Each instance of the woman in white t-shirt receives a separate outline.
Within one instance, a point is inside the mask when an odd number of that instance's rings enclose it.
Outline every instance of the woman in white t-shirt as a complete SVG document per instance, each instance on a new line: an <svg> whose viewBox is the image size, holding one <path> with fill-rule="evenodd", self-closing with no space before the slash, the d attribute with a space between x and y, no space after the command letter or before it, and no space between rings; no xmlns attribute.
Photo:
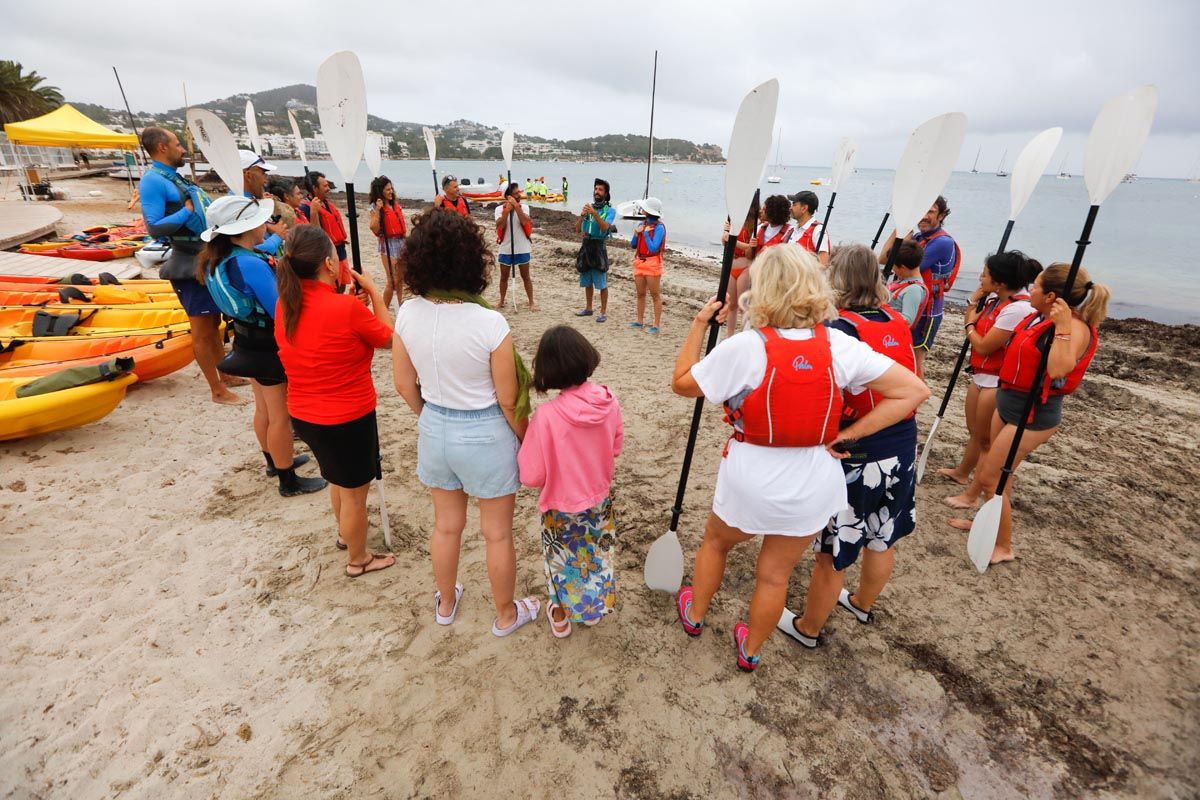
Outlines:
<svg viewBox="0 0 1200 800"><path fill-rule="evenodd" d="M676 362L672 387L677 394L726 404L736 424L718 472L712 511L693 567L694 585L682 587L676 602L680 621L688 635L699 636L710 601L722 582L727 555L737 544L762 536L748 625L739 621L734 627L737 666L747 672L757 668L759 650L782 616L791 572L814 537L847 502L845 477L838 459L846 457L852 442L902 420L930 395L927 387L910 371L860 341L824 325L837 316L832 293L816 256L800 248L776 247L760 255L751 267L751 288L741 301L751 329L728 338L700 361L700 348L709 323L721 304L713 299L697 314ZM841 390L868 387L884 397L875 409L839 432Z"/></svg>
<svg viewBox="0 0 1200 800"><path fill-rule="evenodd" d="M972 473L983 454L990 450L990 432L1001 368L1007 346L1017 325L1034 310L1029 302L1028 286L1042 270L1041 264L1017 250L988 255L981 272L979 286L972 296L964 315L965 334L971 345L970 368L972 380L968 387L965 410L969 439L961 459L954 468L938 468L938 474L963 485L969 485ZM955 508L974 508L978 495L965 493L945 501Z"/></svg>
<svg viewBox="0 0 1200 800"><path fill-rule="evenodd" d="M497 614L492 633L504 637L537 617L541 602L530 596L514 603L516 567L512 528L516 491L519 486L517 452L528 422L528 375L515 352L505 317L489 308L481 296L487 285L492 255L474 221L436 209L417 217L406 242L404 279L414 296L397 312L393 350L393 371L397 390L419 418L417 476L431 491L435 515L430 551L437 590L434 598L436 623L446 625L453 623L464 587L456 581L468 496L477 498L489 577Z"/></svg>

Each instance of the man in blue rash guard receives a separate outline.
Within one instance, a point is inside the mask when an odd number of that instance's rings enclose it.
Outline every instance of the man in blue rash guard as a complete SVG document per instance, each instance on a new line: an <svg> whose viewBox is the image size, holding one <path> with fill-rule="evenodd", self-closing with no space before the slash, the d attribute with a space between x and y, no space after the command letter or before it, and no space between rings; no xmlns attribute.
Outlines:
<svg viewBox="0 0 1200 800"><path fill-rule="evenodd" d="M245 380L222 376L216 366L225 354L220 332L221 316L208 291L196 278L196 257L204 245L198 236L207 227L205 210L210 201L206 193L176 171L185 163L184 150L175 134L160 127L153 126L143 129L141 142L152 162L139 181L139 193L144 221L150 235L167 241L171 246L169 255L159 268L160 278L169 279L189 319L195 358L208 385L214 402L233 405L244 403L244 399L229 390L228 385L242 385Z"/></svg>
<svg viewBox="0 0 1200 800"><path fill-rule="evenodd" d="M265 161L260 155L250 150L238 150L243 176L243 194L246 198L262 199L269 196L266 191L267 173L276 170L275 166ZM267 226L267 234L264 241L254 249L273 257L280 252L286 227L279 219L272 217Z"/></svg>

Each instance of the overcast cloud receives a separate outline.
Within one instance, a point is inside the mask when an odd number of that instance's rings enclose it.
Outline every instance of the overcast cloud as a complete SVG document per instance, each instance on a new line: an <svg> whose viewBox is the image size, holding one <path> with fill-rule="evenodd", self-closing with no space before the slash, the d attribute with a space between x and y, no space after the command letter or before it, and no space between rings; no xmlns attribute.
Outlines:
<svg viewBox="0 0 1200 800"><path fill-rule="evenodd" d="M655 135L726 145L738 101L749 88L770 77L780 78L784 163L826 165L841 135L858 139L860 166L893 167L909 132L927 117L953 110L966 111L970 124L958 167L967 170L982 146L981 169L994 169L1004 147L1012 158L1032 133L1057 124L1067 129L1062 150L1078 173L1086 134L1102 102L1117 92L1150 82L1160 89L1159 111L1138 172L1181 178L1200 160L1200 2L1189 0L1058 2L954 2L910 4L841 0L831 3L727 3L479 2L220 2L163 4L172 12L156 15L150 2L108 4L22 1L6 5L4 54L41 73L69 99L121 106L110 66L117 65L134 110L159 111L181 106L184 81L192 103L299 82L314 84L318 63L335 50L352 49L363 61L371 113L390 119L430 123L466 118L550 137L571 138L611 132L646 132L653 49L660 50Z"/></svg>

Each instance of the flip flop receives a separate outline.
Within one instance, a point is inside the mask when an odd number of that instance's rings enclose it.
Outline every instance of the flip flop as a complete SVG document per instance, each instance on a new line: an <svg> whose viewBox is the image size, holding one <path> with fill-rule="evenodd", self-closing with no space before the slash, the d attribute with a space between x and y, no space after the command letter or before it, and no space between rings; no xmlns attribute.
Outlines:
<svg viewBox="0 0 1200 800"><path fill-rule="evenodd" d="M336 548L343 551L348 549L348 545L343 541L341 540L340 535L335 541Z"/></svg>
<svg viewBox="0 0 1200 800"><path fill-rule="evenodd" d="M861 624L869 624L874 620L873 612L869 611L864 611L853 604L850 598L850 594L847 590L843 588L840 593L838 600L838 605L852 613Z"/></svg>
<svg viewBox="0 0 1200 800"><path fill-rule="evenodd" d="M492 628L493 635L500 637L505 637L511 634L521 627L535 619L540 611L541 601L534 597L527 597L513 603L517 611L517 619L512 625L502 629L494 622Z"/></svg>
<svg viewBox="0 0 1200 800"><path fill-rule="evenodd" d="M389 553L385 554L378 554L372 553L369 561L358 565L352 564L348 564L346 570L346 576L353 579L361 577L366 574L380 571L394 565L394 561L386 566L370 569L369 567L377 561L386 559L390 557L394 558L394 554ZM358 573L351 573L349 569L358 569Z"/></svg>
<svg viewBox="0 0 1200 800"><path fill-rule="evenodd" d="M824 643L821 636L813 637L806 635L799 631L795 624L797 616L785 607L777 624L777 628L807 649L815 649Z"/></svg>
<svg viewBox="0 0 1200 800"><path fill-rule="evenodd" d="M549 622L552 635L556 638L565 638L571 635L572 631L572 625L569 617L564 617L563 622L555 622L553 615L553 610L560 607L553 603L548 603L546 607L546 615Z"/></svg>
<svg viewBox="0 0 1200 800"><path fill-rule="evenodd" d="M455 584L455 600L454 605L449 615L443 616L438 610L440 606L441 595L440 591L435 592L435 620L437 624L445 626L452 624L455 620L458 605L464 591L464 587L460 584Z"/></svg>

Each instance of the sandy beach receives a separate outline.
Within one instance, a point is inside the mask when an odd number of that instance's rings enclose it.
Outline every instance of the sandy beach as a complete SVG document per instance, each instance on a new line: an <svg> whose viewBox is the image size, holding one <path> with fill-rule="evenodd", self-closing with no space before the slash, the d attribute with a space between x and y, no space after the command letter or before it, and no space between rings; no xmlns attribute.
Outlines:
<svg viewBox="0 0 1200 800"><path fill-rule="evenodd" d="M1191 510L1200 504L1200 328L1129 320L1106 323L1099 353L1081 389L1067 401L1063 429L1018 472L1015 501L1017 561L977 575L965 556L965 535L946 526L942 498L957 491L934 470L954 463L965 441L960 384L918 495L918 530L899 546L896 572L869 627L836 609L827 629L828 646L811 653L776 634L752 676L734 669L730 632L750 599L756 548L736 550L702 638L691 640L678 628L671 597L645 589L640 572L647 548L669 523L692 403L669 392L670 368L695 307L716 288L716 263L668 252L662 335L631 331L635 300L628 247L613 243L609 323L572 316L583 302L574 267L573 218L563 211L536 209L533 272L540 313L526 311L519 280L510 286L508 317L518 349L529 358L543 329L562 322L581 329L603 354L595 379L610 386L623 406L627 437L614 488L618 513L618 611L612 619L560 641L551 638L544 618L508 639L495 639L476 512L469 517L460 576L467 589L454 627L435 626L428 543L432 506L415 473L416 420L393 389L389 351L378 352L374 364L389 510L398 564L376 576L347 580L325 493L283 500L267 477L250 426L251 408L213 405L196 365L130 391L124 404L96 425L0 445L0 675L0 794L6 798L578 797L583 798L1195 798L1200 780L1200 546ZM710 503L726 427L711 405L704 416L680 533L689 567ZM123 184L100 179L71 182L62 230L130 218ZM523 489L517 500L518 593L544 595L536 493ZM953 312L927 364L935 397L919 411L923 440L953 364L962 319ZM789 605L801 606L813 562L806 557L792 580ZM381 281L383 273L363 214L364 265ZM383 550L376 494L371 493L371 547ZM1071 253L1035 253L1045 261L1069 259Z"/></svg>

